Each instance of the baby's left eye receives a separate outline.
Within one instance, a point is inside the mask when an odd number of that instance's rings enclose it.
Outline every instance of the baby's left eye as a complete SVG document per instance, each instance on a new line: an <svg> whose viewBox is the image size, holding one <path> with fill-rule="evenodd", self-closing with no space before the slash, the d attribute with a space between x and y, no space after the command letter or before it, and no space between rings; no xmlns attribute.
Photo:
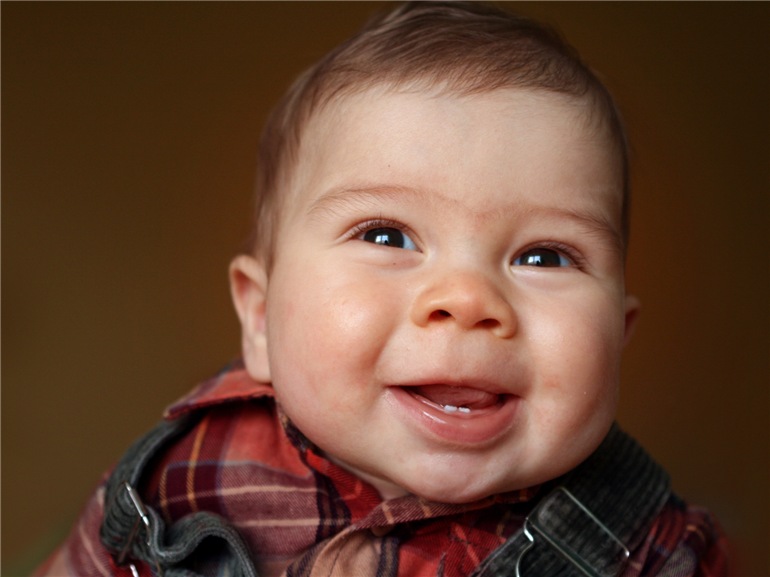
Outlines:
<svg viewBox="0 0 770 577"><path fill-rule="evenodd" d="M572 262L566 257L556 250L547 248L534 248L523 253L513 261L513 265L518 266L553 267L567 267L572 265Z"/></svg>
<svg viewBox="0 0 770 577"><path fill-rule="evenodd" d="M410 237L401 230L393 227L377 227L365 231L361 236L362 240L372 243L387 246L409 250L417 250L417 247Z"/></svg>

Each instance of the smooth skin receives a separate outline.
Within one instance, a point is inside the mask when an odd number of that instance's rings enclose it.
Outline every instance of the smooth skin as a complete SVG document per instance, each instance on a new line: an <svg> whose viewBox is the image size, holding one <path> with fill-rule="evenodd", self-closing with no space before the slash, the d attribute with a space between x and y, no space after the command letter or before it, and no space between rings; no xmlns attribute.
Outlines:
<svg viewBox="0 0 770 577"><path fill-rule="evenodd" d="M636 299L626 295L620 223L622 182L619 159L606 130L591 123L587 102L540 91L503 89L467 97L426 90L399 91L376 88L336 100L309 120L291 182L287 183L270 271L257 256L238 256L230 266L232 293L243 328L243 351L247 369L255 380L273 383L278 402L297 427L333 460L373 484L386 499L412 493L430 500L459 503L536 485L573 469L599 445L616 415L621 352L639 308ZM451 411L448 393L480 410Z"/></svg>

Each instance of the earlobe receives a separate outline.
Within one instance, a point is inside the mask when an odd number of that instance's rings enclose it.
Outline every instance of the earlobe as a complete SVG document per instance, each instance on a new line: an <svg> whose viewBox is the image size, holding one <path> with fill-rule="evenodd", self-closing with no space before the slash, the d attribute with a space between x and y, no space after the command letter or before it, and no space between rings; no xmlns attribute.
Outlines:
<svg viewBox="0 0 770 577"><path fill-rule="evenodd" d="M632 295L626 295L625 300L625 317L624 340L624 346L626 346L630 340L634 332L637 322L641 306L641 304L638 298Z"/></svg>
<svg viewBox="0 0 770 577"><path fill-rule="evenodd" d="M230 286L232 299L241 324L242 334L242 352L245 365L251 377L260 382L271 382L267 351L266 318L267 275L264 265L249 255L240 255L231 262L229 269Z"/></svg>

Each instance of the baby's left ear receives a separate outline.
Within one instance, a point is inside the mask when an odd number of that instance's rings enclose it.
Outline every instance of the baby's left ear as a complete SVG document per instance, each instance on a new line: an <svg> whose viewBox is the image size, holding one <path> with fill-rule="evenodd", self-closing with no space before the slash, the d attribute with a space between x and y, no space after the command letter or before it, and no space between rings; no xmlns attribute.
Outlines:
<svg viewBox="0 0 770 577"><path fill-rule="evenodd" d="M641 306L641 304L638 298L632 295L625 295L625 317L624 340L624 346L628 344L633 333L636 325Z"/></svg>
<svg viewBox="0 0 770 577"><path fill-rule="evenodd" d="M267 350L266 327L266 312L267 278L265 267L253 257L246 255L240 255L231 262L229 272L231 294L236 311L240 320L242 331L242 351L245 365L250 376L258 382L267 383L271 382Z"/></svg>

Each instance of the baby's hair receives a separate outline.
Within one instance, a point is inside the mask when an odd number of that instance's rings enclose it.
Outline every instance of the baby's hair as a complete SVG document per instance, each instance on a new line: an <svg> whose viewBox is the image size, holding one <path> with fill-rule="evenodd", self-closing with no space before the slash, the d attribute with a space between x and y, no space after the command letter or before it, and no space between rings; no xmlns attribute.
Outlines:
<svg viewBox="0 0 770 577"><path fill-rule="evenodd" d="M273 240L282 202L278 191L288 185L297 162L303 132L310 118L329 103L344 96L362 92L375 86L409 90L432 89L459 95L483 93L503 88L535 89L585 100L589 103L587 120L600 129L608 131L622 163L623 191L621 223L624 246L628 235L628 156L625 132L617 106L608 90L568 43L554 30L542 24L480 2L410 2L375 18L357 34L333 50L298 77L268 118L260 140L255 203L255 223L251 244L270 268L273 252Z"/></svg>

